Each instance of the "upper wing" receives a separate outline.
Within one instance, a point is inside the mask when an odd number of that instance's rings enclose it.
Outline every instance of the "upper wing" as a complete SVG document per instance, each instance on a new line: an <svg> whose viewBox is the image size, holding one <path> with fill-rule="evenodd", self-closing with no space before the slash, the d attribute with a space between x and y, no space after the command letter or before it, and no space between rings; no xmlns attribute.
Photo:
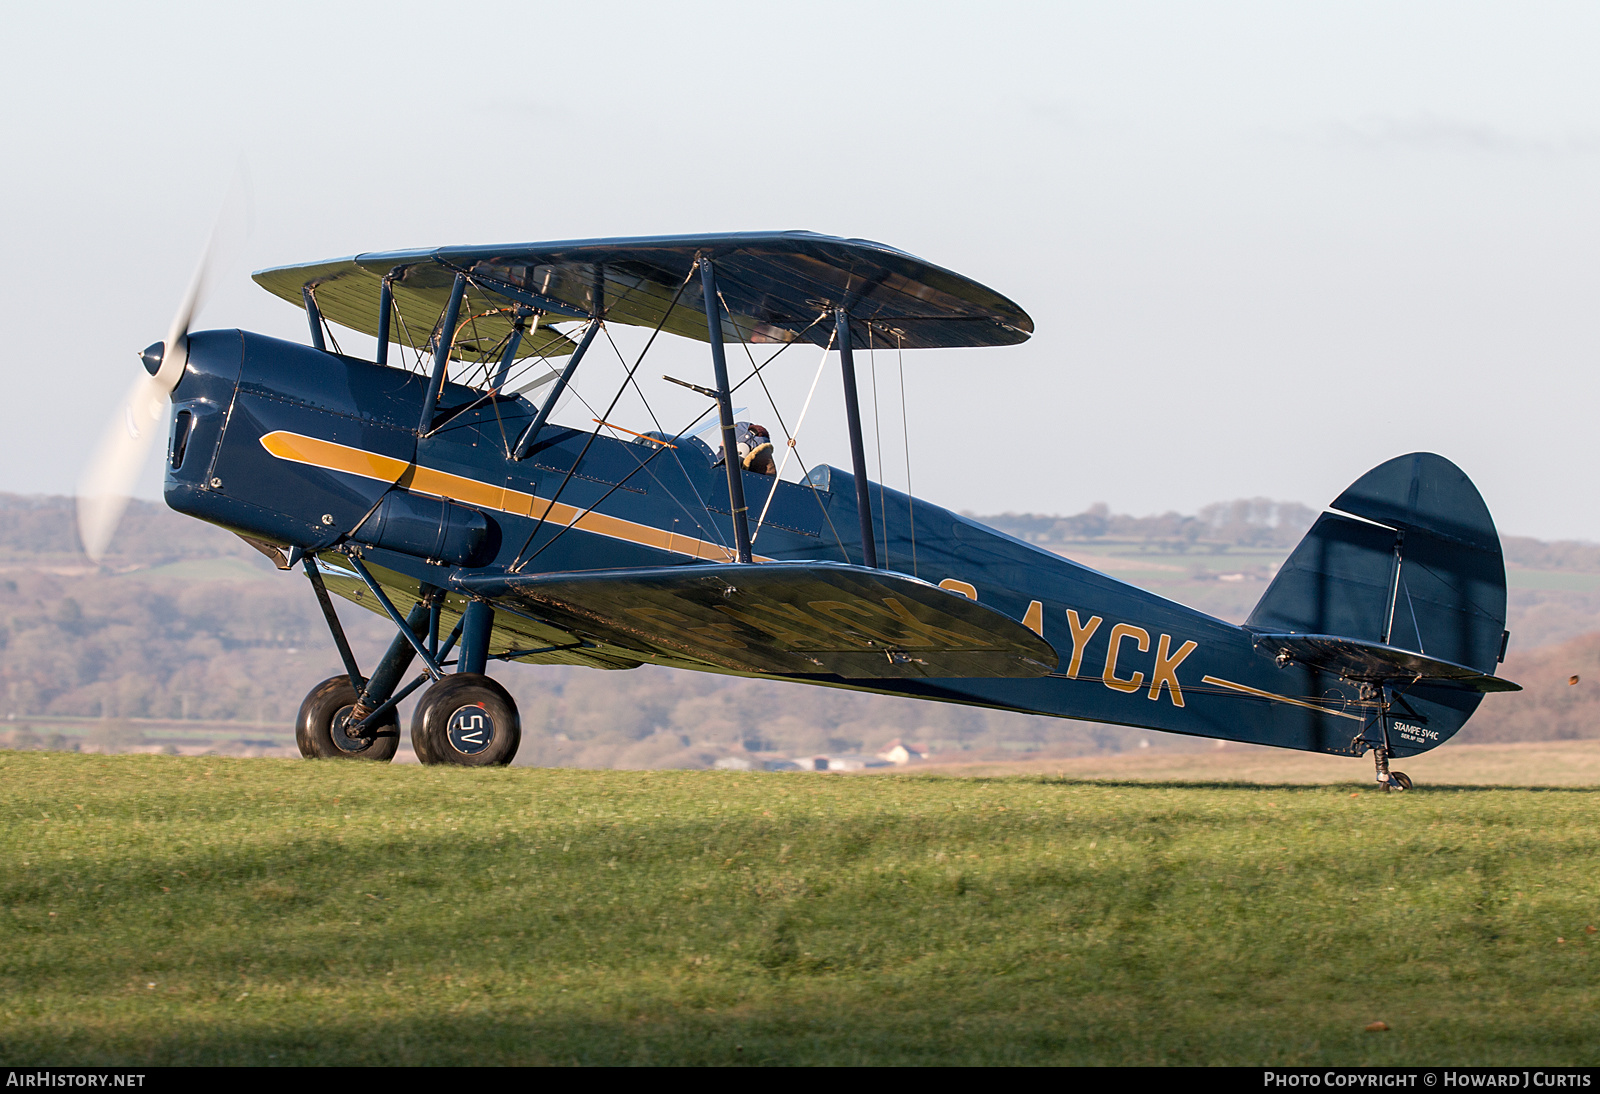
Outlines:
<svg viewBox="0 0 1600 1094"><path fill-rule="evenodd" d="M713 259L727 310L723 337L730 341L828 343L833 321L818 319L839 306L850 312L856 345L913 348L1010 345L1025 341L1034 330L1030 317L1014 302L973 280L879 243L795 231L675 237L641 237L371 253L334 261L272 268L252 275L266 289L300 306L302 287L310 285L325 316L344 325L376 335L379 283L391 276L396 306L419 347L443 310L456 272L466 273L477 296L498 307L521 303L552 313L553 320L600 315L608 321L652 327L705 342L709 337L699 286L680 291L700 254ZM490 335L499 329L483 321Z"/></svg>
<svg viewBox="0 0 1600 1094"><path fill-rule="evenodd" d="M303 307L302 289L309 288L324 318L377 338L378 334L382 279L392 271L380 265L364 264L358 257L257 271L252 279L272 293ZM431 262L411 276L397 276L391 283L396 317L390 325L390 341L420 349L427 343L448 302L455 273ZM486 355L502 345L516 323L515 309L524 302L475 283L465 297L453 355L458 358ZM544 315L525 333L515 356L561 357L572 353L576 346L547 323L568 318L562 315Z"/></svg>

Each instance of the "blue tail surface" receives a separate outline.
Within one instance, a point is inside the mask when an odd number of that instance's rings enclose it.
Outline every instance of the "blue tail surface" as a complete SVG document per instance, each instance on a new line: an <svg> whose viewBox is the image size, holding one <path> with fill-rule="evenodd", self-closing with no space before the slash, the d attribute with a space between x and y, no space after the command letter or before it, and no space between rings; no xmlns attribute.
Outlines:
<svg viewBox="0 0 1600 1094"><path fill-rule="evenodd" d="M1401 693L1415 705L1440 705L1425 736L1430 747L1453 734L1479 704L1482 691L1511 689L1515 686L1492 678L1507 644L1505 567L1499 538L1486 504L1468 477L1450 461L1432 453L1414 453L1393 459L1369 471L1333 501L1287 560L1246 622L1247 628L1284 647L1283 657L1301 659L1314 646L1324 651L1323 667L1337 667L1344 677L1404 685ZM1315 636L1314 642L1295 642L1295 636ZM1335 638L1352 639L1342 650Z"/></svg>

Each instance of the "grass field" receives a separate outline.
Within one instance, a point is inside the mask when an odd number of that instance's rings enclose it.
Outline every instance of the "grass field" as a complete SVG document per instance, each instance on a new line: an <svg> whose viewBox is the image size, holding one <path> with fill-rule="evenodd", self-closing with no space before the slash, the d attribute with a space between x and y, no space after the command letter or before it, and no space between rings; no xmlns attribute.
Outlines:
<svg viewBox="0 0 1600 1094"><path fill-rule="evenodd" d="M1363 782L1340 785L1096 782L1042 775L979 778L509 769L483 772L286 761L0 752L0 1064L123 1063L1320 1063L1591 1064L1600 1063L1599 790L1431 787L1385 798Z"/></svg>

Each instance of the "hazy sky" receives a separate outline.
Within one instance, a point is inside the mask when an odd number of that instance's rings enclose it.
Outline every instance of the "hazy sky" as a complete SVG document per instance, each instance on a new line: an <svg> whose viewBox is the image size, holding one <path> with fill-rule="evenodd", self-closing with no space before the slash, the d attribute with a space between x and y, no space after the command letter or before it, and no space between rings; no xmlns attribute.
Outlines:
<svg viewBox="0 0 1600 1094"><path fill-rule="evenodd" d="M1371 465L1415 448L1441 452L1474 477L1504 532L1600 540L1594 428L1600 348L1600 7L1590 4L696 4L12 4L6 9L0 303L11 340L10 427L0 434L1 490L69 493L87 449L137 368L134 352L162 336L241 154L253 180L256 228L200 322L305 339L304 314L250 284L249 269L378 249L650 233L802 228L883 241L974 277L1017 300L1036 320L1036 337L1016 349L914 352L905 361L913 483L918 494L957 509L1073 513L1098 500L1138 514L1257 494L1321 505ZM801 444L810 459L848 466L834 365ZM887 482L905 482L893 362L878 356ZM821 354L795 348L778 385L797 409ZM710 375L705 347L681 342L649 374ZM672 416L693 414L697 401L660 382L646 390ZM584 393L602 399L620 373L615 360L586 369ZM649 423L636 404L622 422Z"/></svg>

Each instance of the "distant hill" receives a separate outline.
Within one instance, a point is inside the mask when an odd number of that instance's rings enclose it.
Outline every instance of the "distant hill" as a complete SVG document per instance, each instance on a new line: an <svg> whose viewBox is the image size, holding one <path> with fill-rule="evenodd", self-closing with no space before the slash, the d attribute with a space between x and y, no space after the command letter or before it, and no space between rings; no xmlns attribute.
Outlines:
<svg viewBox="0 0 1600 1094"><path fill-rule="evenodd" d="M1173 512L1143 517L1112 513L1106 503L1097 503L1082 513L1069 516L1006 513L989 517L966 513L995 529L1042 546L1100 543L1106 541L1136 542L1148 549L1180 552L1219 552L1232 548L1281 549L1285 555L1313 524L1318 512L1298 503L1256 498L1210 504L1194 516Z"/></svg>
<svg viewBox="0 0 1600 1094"><path fill-rule="evenodd" d="M1479 711L1458 735L1461 741L1479 743L1522 741L1549 741L1600 737L1600 634L1591 634L1560 644L1510 653L1500 674L1522 685L1524 692L1488 695Z"/></svg>
<svg viewBox="0 0 1600 1094"><path fill-rule="evenodd" d="M208 524L179 514L162 503L134 500L129 504L103 563L110 570L160 565L184 559L227 557L262 557L237 537ZM90 566L77 535L75 500L62 496L0 494L0 563L14 562L77 567Z"/></svg>

